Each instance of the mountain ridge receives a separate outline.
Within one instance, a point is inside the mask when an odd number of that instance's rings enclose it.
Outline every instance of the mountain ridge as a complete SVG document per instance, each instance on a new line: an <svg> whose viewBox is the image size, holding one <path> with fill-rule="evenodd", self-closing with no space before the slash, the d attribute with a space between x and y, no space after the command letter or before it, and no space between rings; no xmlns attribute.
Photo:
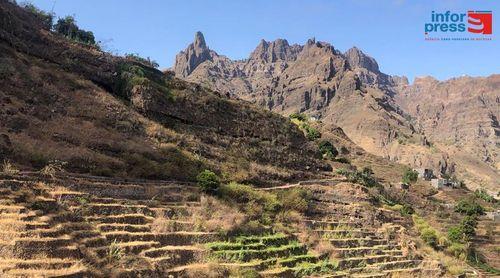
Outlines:
<svg viewBox="0 0 500 278"><path fill-rule="evenodd" d="M453 160L454 153L445 146L430 143L428 138L436 138L431 131L421 126L421 122L416 114L406 105L410 100L404 97L417 86L422 78L415 78L417 85L409 83L408 78L404 76L391 76L380 71L377 61L355 46L343 53L333 47L330 43L317 41L313 38L308 40L304 45L290 44L284 38L271 41L262 40L246 59L234 61L211 50L211 59L204 60L186 76L182 78L221 92L229 97L249 101L257 105L287 116L293 113L305 113L326 123L341 127L352 140L369 152L416 167L425 167L434 169L438 173L450 175L459 174L455 168L458 163L461 171L467 171L465 164L479 164L488 174L473 175L469 177L459 176L470 182L472 188L486 184L489 189L498 190L496 158L498 153L494 138L486 141L488 145L482 149L468 148L468 163L464 163L464 159ZM181 71L185 64L177 59L173 71ZM484 160L480 153L486 149L490 152L489 160ZM488 102L494 103L498 90L493 90L493 97ZM463 107L457 106L451 109L460 112ZM480 113L489 113L482 110L473 110ZM435 81L440 82L453 82L456 78L449 81ZM469 138L467 144L474 145Z"/></svg>

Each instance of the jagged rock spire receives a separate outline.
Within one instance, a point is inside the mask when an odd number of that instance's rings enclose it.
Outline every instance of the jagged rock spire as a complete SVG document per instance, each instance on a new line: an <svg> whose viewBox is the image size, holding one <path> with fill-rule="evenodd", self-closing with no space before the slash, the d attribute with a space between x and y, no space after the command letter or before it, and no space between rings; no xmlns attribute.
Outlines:
<svg viewBox="0 0 500 278"><path fill-rule="evenodd" d="M174 67L173 69L176 75L182 77L186 77L200 64L207 60L211 60L212 59L210 51L206 44L204 37L202 33L198 31L195 33L195 37L193 43L189 44L187 48L179 53L176 57Z"/></svg>

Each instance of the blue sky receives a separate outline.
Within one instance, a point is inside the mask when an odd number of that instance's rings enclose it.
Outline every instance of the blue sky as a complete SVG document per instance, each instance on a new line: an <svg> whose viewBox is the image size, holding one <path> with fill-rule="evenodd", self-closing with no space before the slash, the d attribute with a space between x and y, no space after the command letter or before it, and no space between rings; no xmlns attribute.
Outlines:
<svg viewBox="0 0 500 278"><path fill-rule="evenodd" d="M262 39L269 40L283 37L291 43L303 44L311 37L328 42L342 52L355 45L376 59L382 71L390 74L405 75L412 81L415 76L431 75L441 80L463 75L482 76L500 72L500 25L500 1L482 0L467 1L453 0L432 1L426 0L300 0L253 0L209 1L203 0L181 1L153 0L143 1L131 0L32 0L33 4L45 10L54 10L57 16L74 15L80 27L93 31L97 38L103 42L107 49L120 54L133 52L157 60L162 68L171 67L175 54L184 49L192 40L196 31L202 31L210 48L233 59L246 58ZM424 24L430 20L431 11L443 12L448 10L455 12L465 12L469 10L493 10L493 41L424 41Z"/></svg>

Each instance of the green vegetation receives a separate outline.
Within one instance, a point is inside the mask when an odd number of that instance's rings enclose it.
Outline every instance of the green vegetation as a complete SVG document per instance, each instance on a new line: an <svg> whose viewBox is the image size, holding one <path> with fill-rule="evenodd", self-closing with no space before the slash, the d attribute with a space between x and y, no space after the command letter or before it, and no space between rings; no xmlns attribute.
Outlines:
<svg viewBox="0 0 500 278"><path fill-rule="evenodd" d="M421 239L427 244L433 248L437 250L447 246L448 242L444 240L439 240L445 238L439 232L429 225L430 224L417 214L413 214L412 218L415 226L416 227Z"/></svg>
<svg viewBox="0 0 500 278"><path fill-rule="evenodd" d="M150 59L150 57L144 58L138 55L140 54L136 53L126 53L125 56L125 58L139 62L152 67L154 68L158 68L159 66L159 64L154 60Z"/></svg>
<svg viewBox="0 0 500 278"><path fill-rule="evenodd" d="M155 70L147 67L134 61L123 63L117 68L118 76L114 90L116 94L128 100L132 94L132 90L137 86L141 86L147 89L154 89L164 94L169 100L173 100L173 96L167 86L167 82L164 75L159 73Z"/></svg>
<svg viewBox="0 0 500 278"><path fill-rule="evenodd" d="M478 203L477 202L475 198L472 198L468 199L462 199L456 204L455 208L455 212L459 212L459 213L471 216L474 215L483 215L485 211L484 207L483 207Z"/></svg>
<svg viewBox="0 0 500 278"><path fill-rule="evenodd" d="M324 155L322 156L329 159L334 159L338 154L338 152L336 148L334 147L332 143L326 140L322 140L319 144L319 148L320 152Z"/></svg>
<svg viewBox="0 0 500 278"><path fill-rule="evenodd" d="M96 46L95 38L93 32L81 29L77 26L75 18L72 16L67 16L63 18L59 18L57 22L53 27L55 32L64 36L74 41L90 45Z"/></svg>
<svg viewBox="0 0 500 278"><path fill-rule="evenodd" d="M293 123L297 125L300 129L304 131L307 138L312 141L319 139L321 137L321 133L315 128L311 126L307 119L308 119L307 115L300 113L294 113L289 116L289 117Z"/></svg>
<svg viewBox="0 0 500 278"><path fill-rule="evenodd" d="M418 174L417 172L412 170L413 169L406 169L404 173L402 178L402 182L407 184L411 184L416 182L418 178Z"/></svg>
<svg viewBox="0 0 500 278"><path fill-rule="evenodd" d="M494 197L490 195L483 189L477 189L474 193L474 195L475 197L483 200L490 203L495 203L496 201Z"/></svg>
<svg viewBox="0 0 500 278"><path fill-rule="evenodd" d="M297 119L299 121L303 122L307 121L307 116L305 114L301 113L294 113L289 116L290 119Z"/></svg>
<svg viewBox="0 0 500 278"><path fill-rule="evenodd" d="M356 171L358 170L351 171L344 169L338 169L336 173L344 176L347 177L350 182L357 183L363 185L367 187L373 187L377 185L378 183L373 175L373 173L372 169L368 167L364 167L361 171Z"/></svg>
<svg viewBox="0 0 500 278"><path fill-rule="evenodd" d="M306 132L306 136L309 140L313 141L320 138L321 136L321 134L316 128L312 127L307 123L303 123L302 126L302 127L305 131Z"/></svg>
<svg viewBox="0 0 500 278"><path fill-rule="evenodd" d="M334 270L338 269L338 262L327 260L319 261L318 257L312 254L308 254L305 246L296 241L294 237L279 233L270 234L253 236L241 236L230 238L229 241L210 243L206 245L211 252L211 257L216 260L225 262L240 263L247 263L247 266L252 266L256 268L263 269L275 268L286 273L293 274L294 277L301 277Z"/></svg>
<svg viewBox="0 0 500 278"><path fill-rule="evenodd" d="M196 179L197 181L198 186L200 187L203 192L212 194L217 192L219 188L220 184L220 180L218 176L213 172L209 170L205 170L198 174L198 175Z"/></svg>

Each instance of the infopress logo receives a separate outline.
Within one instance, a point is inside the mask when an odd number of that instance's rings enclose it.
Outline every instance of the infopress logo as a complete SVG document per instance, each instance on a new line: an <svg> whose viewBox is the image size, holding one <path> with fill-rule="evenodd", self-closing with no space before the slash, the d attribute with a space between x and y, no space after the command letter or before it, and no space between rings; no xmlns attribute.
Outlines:
<svg viewBox="0 0 500 278"><path fill-rule="evenodd" d="M492 35L493 16L491 11L469 11L466 13L453 13L449 11L441 13L433 11L431 13L431 21L424 24L426 40L491 40L491 36L482 36L485 35Z"/></svg>

